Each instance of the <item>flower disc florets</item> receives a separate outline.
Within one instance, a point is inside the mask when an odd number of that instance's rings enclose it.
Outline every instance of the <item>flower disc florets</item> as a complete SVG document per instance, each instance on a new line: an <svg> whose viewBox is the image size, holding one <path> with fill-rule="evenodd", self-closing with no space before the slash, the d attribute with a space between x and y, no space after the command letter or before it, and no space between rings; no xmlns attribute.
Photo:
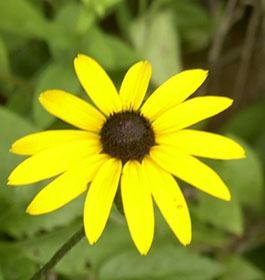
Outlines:
<svg viewBox="0 0 265 280"><path fill-rule="evenodd" d="M115 113L108 118L104 124L100 132L101 140L103 147L103 151L114 157L121 159L123 163L127 162L129 160L136 160L140 161L149 153L150 149L155 143L155 137L154 132L149 121L139 113L132 111L126 111L124 112Z"/></svg>

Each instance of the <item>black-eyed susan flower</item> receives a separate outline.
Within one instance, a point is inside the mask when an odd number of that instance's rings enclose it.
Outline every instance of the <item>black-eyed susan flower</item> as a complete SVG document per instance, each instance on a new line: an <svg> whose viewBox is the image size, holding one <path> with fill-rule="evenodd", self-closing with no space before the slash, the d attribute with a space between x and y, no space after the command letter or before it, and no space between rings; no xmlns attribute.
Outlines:
<svg viewBox="0 0 265 280"><path fill-rule="evenodd" d="M138 62L130 68L123 79L119 93L102 67L93 59L84 55L78 55L74 62L76 73L83 87L97 108L69 93L59 90L48 90L41 94L39 99L41 104L49 113L78 128L78 130L53 130L37 133L21 138L13 144L11 151L16 154L31 156L15 168L9 178L9 184L14 185L29 184L59 175L39 192L27 208L29 214L36 215L51 212L61 207L83 193L87 191L84 209L84 228L88 240L92 245L99 239L107 222L116 193L120 187L123 207L129 230L134 243L141 254L147 254L152 242L154 233L154 219L153 200L154 200L168 224L181 243L185 246L191 242L191 223L188 208L183 195L174 176L211 195L224 200L230 200L230 192L216 172L194 156L218 159L236 159L244 157L244 151L234 140L212 133L187 129L191 125L222 112L232 104L232 100L226 97L212 96L198 97L184 101L200 87L207 77L207 71L196 69L182 72L172 77L163 84L143 103L144 98L151 76L151 65L147 62Z"/></svg>

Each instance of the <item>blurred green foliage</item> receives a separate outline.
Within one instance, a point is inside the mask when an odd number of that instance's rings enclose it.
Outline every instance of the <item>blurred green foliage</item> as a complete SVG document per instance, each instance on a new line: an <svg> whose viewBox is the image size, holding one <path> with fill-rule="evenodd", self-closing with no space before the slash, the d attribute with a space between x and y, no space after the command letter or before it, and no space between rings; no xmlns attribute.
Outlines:
<svg viewBox="0 0 265 280"><path fill-rule="evenodd" d="M90 55L100 62L119 87L123 75L130 65L142 59L148 59L153 66L152 89L183 68L183 51L186 55L206 50L210 44L219 20L211 18L206 8L199 1L163 0L156 1L102 0L40 0L9 0L0 2L0 199L0 280L26 280L81 226L84 197L82 196L61 209L50 214L39 216L28 216L25 212L26 207L34 196L47 182L26 186L16 187L6 186L8 174L23 159L9 153L10 146L17 139L28 134L50 128L62 128L67 126L46 112L38 103L38 96L43 90L58 88L81 96L90 102L79 85L72 66L74 57L79 53ZM55 268L56 279L143 280L203 280L212 279L227 280L231 279L250 280L265 279L265 260L261 261L254 251L265 247L264 168L265 158L264 101L242 108L218 130L240 142L246 150L247 158L239 161L209 162L219 173L231 190L233 199L230 203L223 202L199 192L186 193L193 223L193 241L191 246L184 248L177 241L158 212L156 220L156 232L154 244L148 256L141 258L133 245L123 217L114 208L109 223L102 237L97 244L91 247L84 238ZM218 12L222 13L221 5Z"/></svg>

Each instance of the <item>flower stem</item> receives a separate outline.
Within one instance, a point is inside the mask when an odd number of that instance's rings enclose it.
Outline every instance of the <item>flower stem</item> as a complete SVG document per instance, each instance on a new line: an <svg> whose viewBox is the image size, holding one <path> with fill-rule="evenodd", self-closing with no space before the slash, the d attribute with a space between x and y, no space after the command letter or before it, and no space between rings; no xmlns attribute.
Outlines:
<svg viewBox="0 0 265 280"><path fill-rule="evenodd" d="M58 249L58 250L47 263L38 270L30 279L31 280L40 280L42 276L45 276L64 256L64 255L74 247L85 235L83 225L82 228L77 231L70 239L63 244L61 248Z"/></svg>

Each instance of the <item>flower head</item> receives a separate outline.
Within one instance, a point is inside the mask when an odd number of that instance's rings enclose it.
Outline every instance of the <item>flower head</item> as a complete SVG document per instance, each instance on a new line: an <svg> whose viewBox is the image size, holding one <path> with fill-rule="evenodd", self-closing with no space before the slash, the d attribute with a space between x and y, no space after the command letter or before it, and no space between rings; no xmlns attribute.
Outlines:
<svg viewBox="0 0 265 280"><path fill-rule="evenodd" d="M224 200L230 200L230 192L216 172L194 156L218 159L235 159L244 157L244 151L234 140L212 133L187 129L191 125L215 115L226 109L232 104L232 100L226 97L212 96L198 97L184 101L200 87L207 77L207 71L196 69L182 72L172 77L163 84L143 103L144 98L151 76L151 65L147 62L139 62L132 66L125 75L119 93L102 67L93 59L84 55L78 55L74 62L75 69L81 84L97 108L69 93L59 90L48 90L41 94L39 99L41 104L50 113L79 129L73 130L50 130L25 136L14 143L11 149L13 153L30 156L15 168L9 178L9 184L14 185L29 184L59 175L39 192L27 208L29 214L36 215L51 212L66 204L87 190L84 212L84 224L86 236L91 245L97 241L105 228L117 190L120 188L123 207L131 237L140 253L145 255L149 250L154 236L154 219L153 200L155 201L168 224L181 243L185 246L191 242L191 223L187 204L174 176L211 195Z"/></svg>

